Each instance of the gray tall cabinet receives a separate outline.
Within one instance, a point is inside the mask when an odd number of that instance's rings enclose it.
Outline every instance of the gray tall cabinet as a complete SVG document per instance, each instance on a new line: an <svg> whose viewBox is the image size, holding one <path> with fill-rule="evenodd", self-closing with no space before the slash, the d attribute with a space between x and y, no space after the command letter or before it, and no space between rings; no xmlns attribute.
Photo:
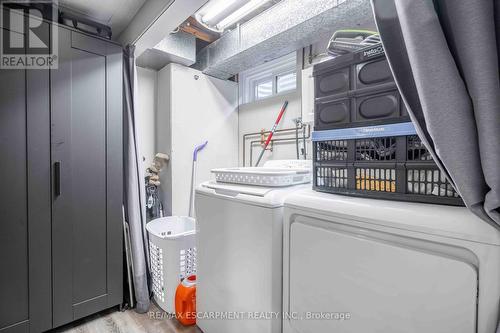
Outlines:
<svg viewBox="0 0 500 333"><path fill-rule="evenodd" d="M116 44L63 27L58 27L59 69L47 70L0 69L0 332L42 332L122 303L122 181L122 48ZM50 34L50 23L44 22L43 28Z"/></svg>

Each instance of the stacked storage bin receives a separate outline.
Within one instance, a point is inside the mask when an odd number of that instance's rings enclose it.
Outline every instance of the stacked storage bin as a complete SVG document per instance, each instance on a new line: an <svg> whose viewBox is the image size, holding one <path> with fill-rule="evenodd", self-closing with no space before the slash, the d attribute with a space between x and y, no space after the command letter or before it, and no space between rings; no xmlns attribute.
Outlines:
<svg viewBox="0 0 500 333"><path fill-rule="evenodd" d="M379 198L456 205L463 205L462 200L435 164L431 156L416 134L394 80L384 53L383 47L379 44L356 52L340 56L314 66L315 88L315 120L313 136L314 154L314 189L318 191Z"/></svg>

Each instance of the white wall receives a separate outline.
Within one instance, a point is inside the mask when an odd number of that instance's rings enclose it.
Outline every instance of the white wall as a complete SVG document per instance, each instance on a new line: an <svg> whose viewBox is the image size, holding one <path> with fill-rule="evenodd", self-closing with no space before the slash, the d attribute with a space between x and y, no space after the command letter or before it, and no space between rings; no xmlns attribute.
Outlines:
<svg viewBox="0 0 500 333"><path fill-rule="evenodd" d="M159 71L157 128L156 143L157 149L165 149L171 159L166 171L161 175L162 187L161 192L165 210L173 215L187 215L189 207L189 197L191 182L192 159L194 147L207 140L209 145L198 155L197 174L197 184L212 178L211 169L216 168L238 166L238 123L237 100L237 86L235 82L219 80L205 75L199 71L183 66L175 64L171 64Z"/></svg>
<svg viewBox="0 0 500 333"><path fill-rule="evenodd" d="M154 156L158 152L155 141L158 130L160 136L169 136L166 120L158 122L157 109L157 101L168 97L169 91L163 89L159 97L158 92L158 71L138 67L138 107L141 153L144 158L143 167L147 168L151 163ZM238 129L239 127L238 137L239 165L243 165L243 135L247 133L258 132L263 129L269 130L272 126L284 101L288 100L289 104L284 116L278 128L288 128L296 126L292 119L301 117L301 94L299 89L291 93L273 97L239 106ZM294 140L288 142L276 143L272 152L267 150L261 163L269 159L296 159L296 148ZM246 140L246 164L248 167L250 160L250 141L257 140L261 137L258 135ZM253 148L253 163L255 163L261 148L256 145ZM277 134L274 138L295 138L295 134L292 132L287 134ZM308 160L312 157L311 147L309 143L306 149ZM302 149L302 140L299 145Z"/></svg>
<svg viewBox="0 0 500 333"><path fill-rule="evenodd" d="M217 167L227 167L243 164L243 135L252 132L258 132L262 129L268 130L272 127L284 101L288 100L289 104L278 129L295 127L293 119L301 116L301 97L300 88L291 93L273 97L237 107L236 83L223 81L206 76L195 70L179 65L170 65L158 72L150 69L138 68L137 72L138 86L138 109L141 153L144 157L143 168L147 168L158 151L169 154L173 160L181 160L180 165L175 171L169 166L162 173L162 196L166 213L187 214L188 193L191 169L191 147L205 138L209 140L207 150L201 154L198 172L198 182L211 178L210 169ZM261 166L267 159L296 159L295 132L285 134L276 134L274 138L289 138L291 141L274 144L273 151L266 151ZM178 117L173 131L171 108L173 99L171 95L172 89L180 91L175 99ZM225 117L219 117L217 123L210 122L210 115L221 106L228 110ZM246 141L246 165L249 166L250 150L250 141L261 139L259 134ZM186 146L172 150L172 139L179 137L180 142L186 141ZM254 165L261 150L260 145L253 145L253 161ZM228 160L228 152L236 154L234 162ZM307 151L308 159L313 155L308 141ZM176 68L177 76L173 77L171 72L172 68ZM228 95L227 89L233 90L229 99L223 95ZM219 139L222 131L226 139ZM194 81L194 75L199 75L199 79ZM207 112L207 106L213 111ZM175 206L180 208L171 210ZM183 141L182 136L188 139Z"/></svg>
<svg viewBox="0 0 500 333"><path fill-rule="evenodd" d="M244 137L246 134L258 132L262 130L269 131L272 127L285 100L289 102L288 107L277 129L295 129L296 124L294 119L302 117L302 68L304 64L304 55L302 49L292 53L296 58L295 65L297 69L297 87L294 91L247 103L245 101L251 99L244 95L249 93L248 76L268 75L281 71L282 67L290 63L289 55L248 70L240 75L240 90L239 121L239 166L254 166L262 149L260 142L261 134ZM286 141L274 141L272 151L267 149L259 165L260 167L268 160L285 159L297 159L297 150L295 130L275 134L272 139L286 139ZM304 148L306 155L307 159L312 159L312 145L309 137L313 124L306 128L306 142L304 147L303 132L299 129L299 159L303 159ZM314 98L311 94L310 99Z"/></svg>
<svg viewBox="0 0 500 333"><path fill-rule="evenodd" d="M289 94L275 96L239 106L239 164L243 166L243 136L248 133L259 132L263 129L270 130L274 123L285 100L289 101L288 107L277 129L291 128L295 128L294 118L301 117L301 95L299 89ZM260 165L271 159L296 159L295 131L285 134L276 134L272 139L285 138L289 138L294 140L274 143L273 151L266 151ZM247 137L245 144L245 166L250 166L250 141L260 140L260 135L255 135L251 139ZM252 152L252 163L254 166L261 150L261 145L254 144ZM311 157L311 153L309 145L306 149L309 160ZM299 143L299 148L302 148L302 139Z"/></svg>
<svg viewBox="0 0 500 333"><path fill-rule="evenodd" d="M153 70L141 68L137 68L137 93L139 141L144 169L150 165L156 153L161 152L170 155L169 165L162 171L160 193L166 214L187 215L191 174L192 151L195 146L205 140L209 140L208 147L199 155L197 183L211 179L211 168L238 166L238 136L237 83L220 80L207 76L196 70L180 65L170 64L158 72Z"/></svg>
<svg viewBox="0 0 500 333"><path fill-rule="evenodd" d="M155 129L156 115L157 93L157 71L138 67L137 70L137 96L136 94L138 110L136 110L138 116L139 146L142 157L142 165L144 170L150 166L156 153L155 142Z"/></svg>

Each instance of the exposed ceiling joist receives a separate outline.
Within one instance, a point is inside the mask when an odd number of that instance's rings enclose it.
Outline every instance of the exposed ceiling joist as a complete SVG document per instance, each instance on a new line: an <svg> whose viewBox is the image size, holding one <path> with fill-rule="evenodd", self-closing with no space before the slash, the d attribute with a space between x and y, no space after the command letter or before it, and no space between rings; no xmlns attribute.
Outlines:
<svg viewBox="0 0 500 333"><path fill-rule="evenodd" d="M212 32L207 31L207 29L203 28L193 17L189 17L179 28L180 30L192 35L193 35L197 38L209 43L211 43L219 38L219 34Z"/></svg>

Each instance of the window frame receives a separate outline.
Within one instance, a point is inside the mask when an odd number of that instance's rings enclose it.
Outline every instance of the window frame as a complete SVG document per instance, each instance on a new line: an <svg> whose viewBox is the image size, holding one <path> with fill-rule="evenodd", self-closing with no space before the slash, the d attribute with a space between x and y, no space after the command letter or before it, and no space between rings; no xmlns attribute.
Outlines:
<svg viewBox="0 0 500 333"><path fill-rule="evenodd" d="M269 77L265 77L259 80L254 80L252 83L252 91L250 92L253 96L253 100L255 101L260 100L271 97L276 94L275 93L275 87L276 85L273 79ZM258 97L257 88L260 85L264 83L269 83L267 82L271 82L271 95L264 97L260 98Z"/></svg>
<svg viewBox="0 0 500 333"><path fill-rule="evenodd" d="M275 87L275 91L276 95L284 94L292 91L297 90L297 78L298 72L297 74L297 69L296 69L278 74L274 77ZM278 83L279 77L282 77L290 74L295 74L295 87L292 89L284 90L280 92L278 92Z"/></svg>
<svg viewBox="0 0 500 333"><path fill-rule="evenodd" d="M297 52L293 52L284 56L265 63L240 73L239 78L240 105L250 103L267 99L277 95L288 94L299 89L297 59ZM296 74L296 81L295 88L277 93L277 84L278 76L294 73ZM256 87L260 84L271 80L272 84L272 95L265 97L257 98Z"/></svg>

